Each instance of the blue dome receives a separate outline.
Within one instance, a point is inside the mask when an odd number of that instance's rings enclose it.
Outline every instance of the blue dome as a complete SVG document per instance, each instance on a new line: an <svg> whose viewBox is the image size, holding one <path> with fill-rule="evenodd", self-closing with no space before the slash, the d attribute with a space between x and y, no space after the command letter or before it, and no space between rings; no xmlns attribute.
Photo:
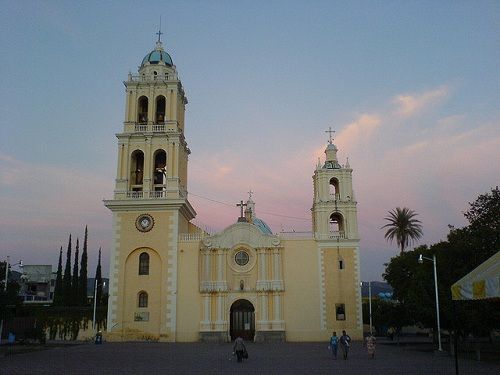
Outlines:
<svg viewBox="0 0 500 375"><path fill-rule="evenodd" d="M262 220L257 218L254 218L253 220L253 224L258 227L260 231L264 234L268 234L272 235L273 234L271 230L267 224Z"/></svg>
<svg viewBox="0 0 500 375"><path fill-rule="evenodd" d="M142 61L142 62L141 66L143 66L147 63L152 64L162 64L162 63L168 66L172 66L173 64L172 60L169 54L163 50L155 49L146 55Z"/></svg>

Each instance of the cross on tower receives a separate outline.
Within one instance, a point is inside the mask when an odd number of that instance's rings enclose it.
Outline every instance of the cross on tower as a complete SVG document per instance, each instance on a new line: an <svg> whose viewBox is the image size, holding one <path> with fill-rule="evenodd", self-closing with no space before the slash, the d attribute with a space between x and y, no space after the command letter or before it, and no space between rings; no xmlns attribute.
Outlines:
<svg viewBox="0 0 500 375"><path fill-rule="evenodd" d="M158 35L158 42L161 42L161 36L163 33L161 31L161 27L158 32L155 34Z"/></svg>
<svg viewBox="0 0 500 375"><path fill-rule="evenodd" d="M335 131L331 129L331 127L329 127L329 128L326 132L325 130L325 133L329 133L329 143L332 144L333 138L332 139L332 134L336 132Z"/></svg>
<svg viewBox="0 0 500 375"><path fill-rule="evenodd" d="M242 199L239 204L236 204L237 207L240 207L240 217L243 218L244 218L244 207L248 206L247 205L245 202L244 204Z"/></svg>
<svg viewBox="0 0 500 375"><path fill-rule="evenodd" d="M158 43L162 42L161 41L161 36L163 33L161 31L161 15L160 18L159 30L156 34L158 35Z"/></svg>

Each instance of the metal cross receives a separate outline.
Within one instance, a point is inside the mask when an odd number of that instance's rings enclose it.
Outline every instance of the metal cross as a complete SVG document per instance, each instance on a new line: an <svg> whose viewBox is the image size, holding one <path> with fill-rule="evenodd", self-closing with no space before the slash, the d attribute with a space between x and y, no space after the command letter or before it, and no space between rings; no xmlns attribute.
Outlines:
<svg viewBox="0 0 500 375"><path fill-rule="evenodd" d="M240 217L242 217L243 219L244 215L244 207L248 206L247 205L246 203L243 203L242 199L239 204L236 204L237 207L240 207L240 212L241 210Z"/></svg>
<svg viewBox="0 0 500 375"><path fill-rule="evenodd" d="M161 36L163 33L161 31L161 15L160 17L160 21L159 30L156 34L158 35L158 42L161 42Z"/></svg>
<svg viewBox="0 0 500 375"><path fill-rule="evenodd" d="M158 42L161 42L161 36L163 33L162 34L161 29L158 29L160 30L156 33L158 36Z"/></svg>
<svg viewBox="0 0 500 375"><path fill-rule="evenodd" d="M331 129L331 127L329 127L329 128L326 132L325 130L325 133L329 133L329 143L331 144L333 140L332 135L334 132L335 134L335 131Z"/></svg>

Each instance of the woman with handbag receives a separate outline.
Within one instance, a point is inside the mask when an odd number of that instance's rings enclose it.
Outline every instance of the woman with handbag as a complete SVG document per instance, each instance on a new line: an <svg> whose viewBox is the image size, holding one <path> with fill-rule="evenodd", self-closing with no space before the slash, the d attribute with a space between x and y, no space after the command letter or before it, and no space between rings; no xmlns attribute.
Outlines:
<svg viewBox="0 0 500 375"><path fill-rule="evenodd" d="M233 354L236 354L237 358L237 362L242 362L243 357L244 358L248 358L248 354L243 340L239 335L235 340L233 348Z"/></svg>

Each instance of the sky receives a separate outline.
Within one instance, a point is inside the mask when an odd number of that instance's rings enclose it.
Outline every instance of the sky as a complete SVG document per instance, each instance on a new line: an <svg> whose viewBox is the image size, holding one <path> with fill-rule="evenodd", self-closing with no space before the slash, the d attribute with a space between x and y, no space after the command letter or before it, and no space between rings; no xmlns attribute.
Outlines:
<svg viewBox="0 0 500 375"><path fill-rule="evenodd" d="M122 131L124 116L124 85L128 72L136 73L142 58L153 49L161 14L164 45L175 63L188 97L185 134L190 150L188 187L190 201L197 212L196 223L217 232L234 223L240 211L234 206L252 190L258 216L276 232L311 230L312 178L318 157L323 158L328 136L324 131L332 126L341 164L349 158L358 208L362 281L381 280L385 263L398 254L397 246L386 242L382 228L387 211L405 206L417 212L425 235L414 245L431 244L447 239L448 225L465 226L463 213L477 196L500 184L500 3L496 1L250 1L84 1L3 1L0 17L1 73L0 84L0 259L23 260L25 264L57 264L60 247L66 248L69 234L82 240L85 226L89 225L89 276L93 276L99 247L103 247L103 273L108 275L112 217L101 201L112 198L117 160L117 133Z"/></svg>

